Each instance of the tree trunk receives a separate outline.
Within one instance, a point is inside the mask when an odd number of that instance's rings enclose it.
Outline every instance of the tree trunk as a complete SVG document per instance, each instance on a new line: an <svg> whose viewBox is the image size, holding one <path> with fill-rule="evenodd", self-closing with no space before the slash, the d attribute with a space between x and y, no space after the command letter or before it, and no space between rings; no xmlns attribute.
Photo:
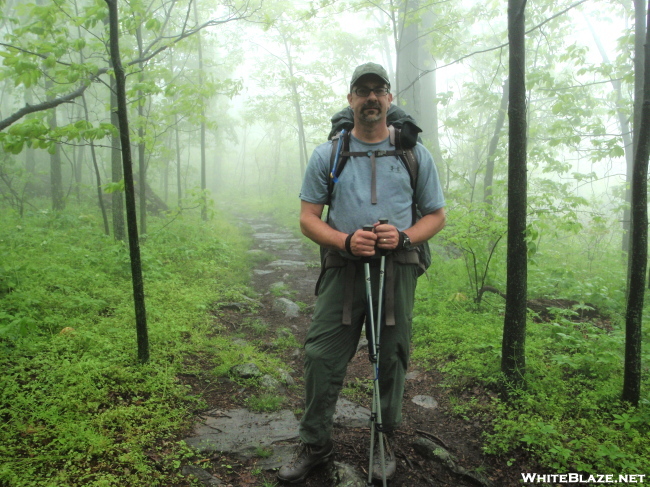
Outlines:
<svg viewBox="0 0 650 487"><path fill-rule="evenodd" d="M394 80L395 76L394 67L392 57L392 50L388 35L384 33L382 28L381 38L380 40L382 48L382 54L384 66L386 69L390 80ZM377 13L374 9L372 13L374 19L379 26L383 25L382 21L377 15Z"/></svg>
<svg viewBox="0 0 650 487"><path fill-rule="evenodd" d="M223 186L223 152L217 149L214 154L214 187L217 192L220 192ZM215 132L215 141L218 140L218 136Z"/></svg>
<svg viewBox="0 0 650 487"><path fill-rule="evenodd" d="M36 171L36 165L35 150L29 147L25 147L25 166L27 174L28 179L26 185L26 193L32 193L33 189L33 179L35 175ZM33 99L33 95L32 88L25 88L25 102L27 105L31 105L34 103Z"/></svg>
<svg viewBox="0 0 650 487"><path fill-rule="evenodd" d="M507 379L516 386L523 386L525 374L525 348L527 285L527 252L525 236L526 226L527 194L526 154L527 138L525 76L525 10L526 0L508 0L509 74L510 83L509 122L508 212L507 267L507 296L504 323L501 369Z"/></svg>
<svg viewBox="0 0 650 487"><path fill-rule="evenodd" d="M142 234L147 234L147 216L146 193L146 175L145 152L144 103L145 96L142 90L138 90L138 103L137 107L138 117L138 167L139 179L138 191L140 198L140 230ZM140 24L136 30L136 36L138 47L139 59L144 56L141 29ZM145 68L144 63L140 61L139 65L140 71L140 80L142 81L144 77L143 73Z"/></svg>
<svg viewBox="0 0 650 487"><path fill-rule="evenodd" d="M61 150L60 146L57 142L54 147L54 151L50 155L50 181L52 208L55 211L63 210L65 206L65 202L63 193L62 180ZM49 128L52 130L56 130L58 126L57 115L57 109L53 108L50 113L49 122ZM53 96L48 95L46 99L52 100Z"/></svg>
<svg viewBox="0 0 650 487"><path fill-rule="evenodd" d="M417 83L420 87L420 93L421 107L419 111L418 124L422 130L421 139L431 142L435 152L439 150L438 132L437 91L437 82L435 69L436 65L436 61L427 48L426 38L419 42L418 57L419 61L418 66L418 75L423 71L427 71L431 72L431 77L426 77L419 79ZM420 29L427 32L433 28L434 21L432 12L426 12L423 17ZM440 164L441 159L434 159ZM439 157L435 153L434 158Z"/></svg>
<svg viewBox="0 0 650 487"><path fill-rule="evenodd" d="M627 101L623 99L621 81L617 79L612 79L611 84L616 94L616 111L623 142L626 164L626 176L625 203L631 202L631 180L633 171L634 159L634 148L636 144L632 139L628 113L626 113L627 108ZM623 211L622 240L622 250L627 254L630 244L629 238L630 224L630 208L626 204ZM585 16L592 35L603 60L603 63L610 64L609 58L600 38L586 16ZM643 79L643 75L637 69L643 70L643 60L640 59L637 67L636 58L641 57L637 54L635 57L635 93L639 93L636 90L637 81ZM636 117L637 110L641 111L636 102L634 106L635 119L634 126L638 128ZM641 29L637 29L636 34L643 38L643 32L639 33ZM642 5L640 11L645 11ZM637 28L644 24L637 24ZM635 50L640 47L636 45ZM642 14L640 18L645 18Z"/></svg>
<svg viewBox="0 0 650 487"><path fill-rule="evenodd" d="M124 241L125 237L124 216L124 195L122 191L113 191L111 194L113 233L115 240ZM112 135L111 140L111 155L112 183L119 183L123 177L123 171L122 167L119 136ZM118 131L120 130L119 119L117 111L117 101L115 76L111 75L110 79L111 95L111 123L115 126Z"/></svg>
<svg viewBox="0 0 650 487"><path fill-rule="evenodd" d="M90 146L92 161L95 173L98 202L102 216L104 225L104 231L107 236L110 235L110 230L107 212L104 203L100 169L97 160L94 142L90 141ZM84 111L86 120L89 121L89 115L85 95L82 95L82 104Z"/></svg>
<svg viewBox="0 0 650 487"><path fill-rule="evenodd" d="M636 154L639 138L638 134L641 121L641 116L643 99L644 79L644 41L646 34L646 27L645 23L646 15L646 6L644 0L634 0L635 20L635 44L634 67L634 106L633 129L633 153ZM626 181L626 203L629 203L629 208L624 209L623 222L623 230L622 249L624 253L630 251L630 230L632 223L633 216L631 213L631 192L633 168L628 165ZM630 277L631 269L628 268L628 282Z"/></svg>
<svg viewBox="0 0 650 487"><path fill-rule="evenodd" d="M176 162L176 179L177 201L177 206L180 210L182 203L182 169L181 152L180 141L179 120L177 111L174 109L174 131ZM170 67L169 65L170 72L174 73L174 56L173 58L174 51L172 50L169 57ZM178 95L174 94L174 102L176 102Z"/></svg>
<svg viewBox="0 0 650 487"><path fill-rule="evenodd" d="M125 187L128 232L135 310L139 362L144 363L149 360L149 348L144 291L137 222L137 213L133 178L130 139L126 98L125 75L121 62L119 46L118 17L117 0L105 0L109 9L110 43L110 53L115 74L117 103Z"/></svg>
<svg viewBox="0 0 650 487"><path fill-rule="evenodd" d="M98 163L97 158L94 141L91 139L90 144L91 157L95 175L97 195L104 226L104 232L108 237L110 234L110 229L107 212L104 201L102 183L101 178L101 174ZM84 93L81 96L81 108L83 111L86 122L90 122L87 101ZM83 51L79 51L80 59L80 65L84 64L84 58ZM77 27L79 38L83 38L81 27ZM74 8L79 8L76 4ZM76 10L77 16L78 14L78 10Z"/></svg>
<svg viewBox="0 0 650 487"><path fill-rule="evenodd" d="M206 177L206 139L205 104L202 99L201 106L200 146L201 162L201 216L204 221L207 220L207 197L206 192L207 188ZM203 61L202 38L201 33L197 33L198 51L198 88L202 94L203 86ZM195 21L198 26L198 0L194 2L194 11Z"/></svg>
<svg viewBox="0 0 650 487"><path fill-rule="evenodd" d="M428 137L434 160L440 173L440 181L449 181L446 177L449 171L447 167L443 165L443 159L439 137L439 121L438 114L437 91L437 76L435 70L431 72L431 79L432 93L430 98L431 106L430 114L431 114L430 125L430 129ZM448 185L446 185L445 190L448 190Z"/></svg>
<svg viewBox="0 0 650 487"><path fill-rule="evenodd" d="M180 138L179 130L178 126L179 122L177 113L175 113L174 118L175 124L174 122L175 128L174 130L175 134L175 141L176 163L176 172L177 194L177 205L179 209L182 207L182 163L181 159Z"/></svg>
<svg viewBox="0 0 650 487"><path fill-rule="evenodd" d="M508 106L509 90L509 81L507 78L503 85L503 92L500 106L495 125L495 130L488 149L486 168L484 179L484 203L488 206L492 206L492 190L494 169L495 155L501 131L503 127Z"/></svg>
<svg viewBox="0 0 650 487"><path fill-rule="evenodd" d="M78 204L81 200L81 190L83 183L83 168L85 156L85 146L80 144L75 152L73 152L74 157L73 158L74 178L75 182L75 194ZM77 118L78 119L82 119L81 112Z"/></svg>
<svg viewBox="0 0 650 487"><path fill-rule="evenodd" d="M398 33L398 45L396 45L397 59L397 70L396 74L398 87L410 87L396 92L397 97L396 102L408 112L417 120L421 119L421 110L420 83L415 81L419 74L419 67L420 61L419 56L420 48L418 22L409 22L411 12L417 8L417 1L403 1L399 10Z"/></svg>
<svg viewBox="0 0 650 487"><path fill-rule="evenodd" d="M292 57L288 39L283 35L286 57L287 55L287 66L288 66L293 103L295 112L299 143L300 164L301 178L304 177L305 170L308 159L306 140L304 129L304 125L302 116L300 98L295 81Z"/></svg>
<svg viewBox="0 0 650 487"><path fill-rule="evenodd" d="M631 212L632 220L629 259L630 257L626 319L626 334L624 380L622 398L637 407L640 399L641 379L641 333L645 286L645 274L647 266L648 225L647 194L648 160L650 153L650 71L650 36L646 28L643 95L641 104L637 92L635 96L635 120L637 113L636 108L641 105L639 125L635 125L634 133L636 142L635 148L634 167L632 175L632 199ZM647 22L650 26L650 17Z"/></svg>

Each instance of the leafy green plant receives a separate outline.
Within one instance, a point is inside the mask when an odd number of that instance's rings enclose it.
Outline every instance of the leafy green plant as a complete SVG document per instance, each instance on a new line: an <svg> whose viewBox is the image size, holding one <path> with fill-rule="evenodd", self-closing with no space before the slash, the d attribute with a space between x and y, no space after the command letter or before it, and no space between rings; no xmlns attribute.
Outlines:
<svg viewBox="0 0 650 487"><path fill-rule="evenodd" d="M465 264L467 276L476 303L480 304L483 295L482 288L495 280L491 275L491 267L500 258L499 245L506 231L504 219L490 209L489 205L468 208L457 207L449 211L449 230L443 234L444 240L461 252Z"/></svg>
<svg viewBox="0 0 650 487"><path fill-rule="evenodd" d="M369 379L363 379L356 376L354 379L347 382L342 389L342 395L354 402L363 403L361 402L367 401L369 395L372 394L372 381Z"/></svg>
<svg viewBox="0 0 650 487"><path fill-rule="evenodd" d="M274 412L279 410L285 402L285 398L274 394L261 394L263 395L249 397L246 401L247 407L254 411L263 412Z"/></svg>
<svg viewBox="0 0 650 487"><path fill-rule="evenodd" d="M290 296L296 294L296 292L292 290L284 283L277 283L272 285L270 291L274 296L279 297Z"/></svg>
<svg viewBox="0 0 650 487"><path fill-rule="evenodd" d="M295 348L300 347L300 343L299 343L290 329L286 328L281 328L277 330L277 337L273 343L275 347L282 349Z"/></svg>
<svg viewBox="0 0 650 487"><path fill-rule="evenodd" d="M255 335L260 336L265 335L268 331L269 326L262 319L256 318L249 318L245 319L242 325L243 327L251 329Z"/></svg>
<svg viewBox="0 0 650 487"><path fill-rule="evenodd" d="M264 458L268 458L272 456L273 454L273 449L268 447L260 446L259 446L255 448L255 454L257 457Z"/></svg>

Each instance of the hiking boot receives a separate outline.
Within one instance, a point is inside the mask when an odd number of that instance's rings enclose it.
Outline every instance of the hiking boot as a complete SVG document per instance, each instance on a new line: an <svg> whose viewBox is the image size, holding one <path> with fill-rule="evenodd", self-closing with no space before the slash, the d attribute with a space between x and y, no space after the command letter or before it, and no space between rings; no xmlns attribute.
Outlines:
<svg viewBox="0 0 650 487"><path fill-rule="evenodd" d="M291 483L295 483L302 482L307 476L313 468L326 462L331 456L333 452L333 444L331 440L324 446L319 448L314 446L308 445L302 442L299 445L294 456L290 462L282 467L278 472L277 477L280 481Z"/></svg>
<svg viewBox="0 0 650 487"><path fill-rule="evenodd" d="M396 459L390 444L389 438L387 434L382 435L384 442L384 460L386 479L389 480L395 475L396 469ZM374 481L382 482L381 452L380 451L379 434L375 441L372 477Z"/></svg>

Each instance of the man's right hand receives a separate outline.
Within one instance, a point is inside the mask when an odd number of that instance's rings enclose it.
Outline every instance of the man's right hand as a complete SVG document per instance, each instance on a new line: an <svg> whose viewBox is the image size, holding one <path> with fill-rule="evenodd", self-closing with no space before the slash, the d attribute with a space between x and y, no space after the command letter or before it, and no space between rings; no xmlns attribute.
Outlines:
<svg viewBox="0 0 650 487"><path fill-rule="evenodd" d="M350 243L350 245L353 255L360 257L371 257L375 255L375 247L377 239L377 235L373 232L360 229L353 234Z"/></svg>

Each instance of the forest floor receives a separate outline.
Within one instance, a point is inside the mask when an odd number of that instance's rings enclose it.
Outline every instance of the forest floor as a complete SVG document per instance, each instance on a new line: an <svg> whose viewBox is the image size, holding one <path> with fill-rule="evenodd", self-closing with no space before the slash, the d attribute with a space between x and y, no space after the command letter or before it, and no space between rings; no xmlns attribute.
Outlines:
<svg viewBox="0 0 650 487"><path fill-rule="evenodd" d="M414 450L413 441L419 437L427 438L442 446L455 457L459 465L471 472L478 472L496 487L521 486L521 472L534 472L533 467L516 460L506 467L503 461L483 454L481 450L481 437L489 425L453 414L449 390L442 386L444 378L440 372L419 367L413 362L405 389L402 426L396 435L393 447L398 461L398 471L390 485L396 487L441 486L462 487L480 485L471 478L453 473L441 463L423 457ZM310 310L315 300L314 287L319 271L316 247L311 248L296 239L277 239L278 232L288 233L287 229L275 228L267 222L251 220L245 222L250 228L254 242L252 252L263 252L272 255L276 261L260 263L251 276L251 286L256 290L261 306L252 313L243 311L237 306L221 306L217 319L234 335L250 334L250 340L272 342L278 329L289 328L299 344L303 344L310 320ZM242 486L276 486L276 472L257 469L254 460L245 461L216 452L205 459L202 468L214 477L206 485ZM258 392L229 380L216 381L206 373L178 377L190 386L193 393L202 396L210 410L226 411L246 407L248 398ZM367 476L369 428L344 428L335 426L333 432L335 447L334 460L353 466L360 476ZM290 347L278 352L296 383L295 387L286 388L283 408L300 413L303 408L303 353L300 347ZM370 408L371 394L358 387L360 382L371 378L371 372L366 347L361 347L349 364L344 389L360 391L351 398L362 406ZM275 304L279 293L270 291L274 286L282 288L292 301L301 304L302 312L296 318L288 318ZM309 487L331 487L333 483L326 467L317 467L302 485ZM251 329L241 324L252 317L264 323L265 336L253 335ZM417 395L433 396L438 405L431 410L411 402ZM477 387L466 392L467 396L486 402L494 393ZM206 372L212 365L205 364ZM202 412L196 412L198 421Z"/></svg>

